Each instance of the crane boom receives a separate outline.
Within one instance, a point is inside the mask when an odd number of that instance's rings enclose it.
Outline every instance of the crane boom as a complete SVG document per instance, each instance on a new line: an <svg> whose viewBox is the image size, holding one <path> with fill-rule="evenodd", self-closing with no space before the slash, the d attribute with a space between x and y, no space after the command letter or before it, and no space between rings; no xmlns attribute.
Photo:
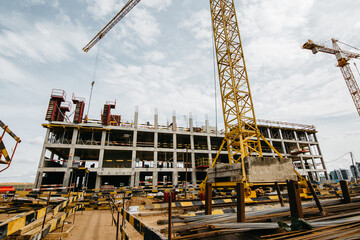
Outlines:
<svg viewBox="0 0 360 240"><path fill-rule="evenodd" d="M339 67L341 71L349 91L357 111L360 117L360 90L348 62L350 58L360 59L360 54L342 50L337 43L338 42L336 39L332 39L333 48L326 47L322 45L314 43L312 40L308 40L303 46L304 49L312 50L313 54L316 54L318 51L326 53L335 55L338 63L338 67Z"/></svg>
<svg viewBox="0 0 360 240"><path fill-rule="evenodd" d="M304 49L312 50L314 54L315 54L320 51L321 52L330 54L334 54L334 55L341 52L347 57L350 58L360 59L360 54L351 52L350 51L346 51L339 49L330 48L320 44L318 44L311 40L308 40L303 46ZM336 41L334 38L333 41Z"/></svg>
<svg viewBox="0 0 360 240"><path fill-rule="evenodd" d="M129 0L125 5L109 23L92 39L83 49L84 52L88 52L93 46L111 30L127 13L138 4L141 0Z"/></svg>

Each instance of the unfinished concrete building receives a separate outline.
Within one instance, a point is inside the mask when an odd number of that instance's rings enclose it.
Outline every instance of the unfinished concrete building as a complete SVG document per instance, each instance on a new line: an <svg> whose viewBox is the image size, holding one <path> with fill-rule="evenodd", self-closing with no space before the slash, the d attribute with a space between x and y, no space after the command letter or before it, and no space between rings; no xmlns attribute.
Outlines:
<svg viewBox="0 0 360 240"><path fill-rule="evenodd" d="M176 116L172 116L172 123L166 126L158 124L158 113L155 113L152 123L142 124L138 122L139 112L135 111L133 122L124 122L119 115L111 115L111 109L115 108L116 102L107 102L104 106L103 113L100 121L83 120L84 99L73 97L73 103L76 104L73 122L66 117L63 109L70 110L69 103L65 103L65 93L58 90L53 91L46 116L49 123L42 124L46 131L45 139L35 182L36 186L54 184L60 184L64 187L80 183L91 189L109 186L129 186L133 187L142 186L154 187L175 186L182 184L186 181L195 185L200 183L206 176L206 170L211 164L216 155L224 136L221 132L210 126L206 119L204 126L198 127L194 126L192 118L188 119L188 127L177 126ZM258 123L260 131L275 148L286 157L292 158L294 166L302 176L306 176L314 181L319 181L321 177L328 178L325 166L316 135L316 130L314 126L259 120ZM276 156L273 151L264 143L262 144L264 156ZM226 149L220 154L219 161L228 162Z"/></svg>

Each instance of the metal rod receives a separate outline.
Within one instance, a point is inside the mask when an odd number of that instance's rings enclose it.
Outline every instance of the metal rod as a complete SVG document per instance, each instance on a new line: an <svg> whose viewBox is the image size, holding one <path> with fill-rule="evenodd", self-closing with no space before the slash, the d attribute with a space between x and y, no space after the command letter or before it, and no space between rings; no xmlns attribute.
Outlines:
<svg viewBox="0 0 360 240"><path fill-rule="evenodd" d="M211 215L212 213L212 184L210 183L206 183L205 194L205 215Z"/></svg>
<svg viewBox="0 0 360 240"><path fill-rule="evenodd" d="M281 205L281 207L284 207L285 206L284 203L282 195L280 189L278 182L275 182L275 186L279 200L279 201Z"/></svg>
<svg viewBox="0 0 360 240"><path fill-rule="evenodd" d="M302 218L304 217L302 208L300 195L299 192L299 186L297 182L298 181L289 180L291 181L287 181L288 193L290 208L291 213L291 217L298 218Z"/></svg>
<svg viewBox="0 0 360 240"><path fill-rule="evenodd" d="M51 195L51 191L49 191L49 195L47 201L47 207L46 208L44 217L41 230L41 234L42 234L42 230L43 231L46 220L47 213L48 209L47 209L49 205Z"/></svg>
<svg viewBox="0 0 360 240"><path fill-rule="evenodd" d="M246 221L245 216L245 198L244 183L240 182L242 183L237 183L236 186L237 204L237 222L244 222Z"/></svg>
<svg viewBox="0 0 360 240"><path fill-rule="evenodd" d="M188 166L187 168L188 160L188 152L189 146L187 146L186 151L186 156L185 171L186 169L185 176L185 199L187 199L187 178L188 174L187 170Z"/></svg>
<svg viewBox="0 0 360 240"><path fill-rule="evenodd" d="M120 239L119 238L119 227L120 223L119 225L120 217L120 213L121 212L117 211L117 215L116 228L116 240Z"/></svg>
<svg viewBox="0 0 360 240"><path fill-rule="evenodd" d="M168 207L169 214L168 215L168 240L171 240L172 236L172 198L170 193L170 195Z"/></svg>
<svg viewBox="0 0 360 240"><path fill-rule="evenodd" d="M344 200L344 203L351 203L352 201L348 187L347 182L345 180L341 180L340 183L341 188Z"/></svg>
<svg viewBox="0 0 360 240"><path fill-rule="evenodd" d="M312 194L321 215L325 216L326 214L322 207L322 206L317 195L316 194L316 193L310 181L306 180L308 181L306 181L311 193Z"/></svg>
<svg viewBox="0 0 360 240"><path fill-rule="evenodd" d="M75 208L77 206L78 196L79 196L79 192L77 192L77 194L75 202ZM74 211L73 224L75 224L76 208Z"/></svg>
<svg viewBox="0 0 360 240"><path fill-rule="evenodd" d="M357 183L358 178L357 169L356 165L354 163L353 154L354 153L350 152L351 160L352 160L352 164L354 167L354 169L356 181Z"/></svg>

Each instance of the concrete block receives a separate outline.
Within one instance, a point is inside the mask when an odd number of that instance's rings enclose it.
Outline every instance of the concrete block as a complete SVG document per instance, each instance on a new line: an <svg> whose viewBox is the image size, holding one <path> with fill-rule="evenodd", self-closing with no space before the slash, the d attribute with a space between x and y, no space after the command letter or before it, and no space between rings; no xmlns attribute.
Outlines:
<svg viewBox="0 0 360 240"><path fill-rule="evenodd" d="M297 177L293 170L292 160L288 158L268 157L246 157L245 160L245 169L247 180L254 183L277 182L284 182L287 180L297 180ZM242 168L241 163L229 164L221 163L214 166L214 168L207 169L208 177L208 182L225 182L229 181L233 182L242 181Z"/></svg>

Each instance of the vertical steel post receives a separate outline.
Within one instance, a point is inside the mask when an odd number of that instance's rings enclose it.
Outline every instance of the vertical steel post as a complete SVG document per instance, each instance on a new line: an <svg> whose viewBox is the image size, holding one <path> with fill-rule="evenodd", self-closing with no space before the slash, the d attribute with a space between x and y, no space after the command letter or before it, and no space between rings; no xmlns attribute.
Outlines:
<svg viewBox="0 0 360 240"><path fill-rule="evenodd" d="M168 209L169 212L168 217L168 240L171 240L172 236L172 197L169 198Z"/></svg>
<svg viewBox="0 0 360 240"><path fill-rule="evenodd" d="M279 201L281 205L281 207L284 207L284 203L282 195L280 189L278 182L275 182L275 186L279 200Z"/></svg>
<svg viewBox="0 0 360 240"><path fill-rule="evenodd" d="M288 193L290 208L291 213L291 217L298 218L302 218L304 217L302 208L300 195L299 192L299 187L297 181L289 180L291 181L287 181Z"/></svg>
<svg viewBox="0 0 360 240"><path fill-rule="evenodd" d="M312 194L321 215L325 216L326 214L323 209L318 197L316 194L316 193L310 181L308 180L306 181L309 188Z"/></svg>
<svg viewBox="0 0 360 240"><path fill-rule="evenodd" d="M212 184L210 183L206 183L205 194L205 215L212 215Z"/></svg>
<svg viewBox="0 0 360 240"><path fill-rule="evenodd" d="M245 222L245 198L244 183L237 183L236 186L237 204L237 222Z"/></svg>
<svg viewBox="0 0 360 240"><path fill-rule="evenodd" d="M356 181L357 183L358 180L357 168L356 165L354 163L353 153L351 151L350 153L351 158L352 162L353 167L354 165L354 169Z"/></svg>
<svg viewBox="0 0 360 240"><path fill-rule="evenodd" d="M116 240L120 239L119 238L119 224L120 226L119 222L120 218L120 214L118 210L117 209L117 214L116 229ZM115 206L116 208L116 205Z"/></svg>
<svg viewBox="0 0 360 240"><path fill-rule="evenodd" d="M348 187L347 182L345 180L341 180L340 183L341 188L343 197L344 199L344 203L351 203L352 201Z"/></svg>
<svg viewBox="0 0 360 240"><path fill-rule="evenodd" d="M77 206L78 196L79 196L79 192L77 192L77 194L75 202L75 208ZM75 224L76 208L74 211L73 224Z"/></svg>
<svg viewBox="0 0 360 240"><path fill-rule="evenodd" d="M42 225L42 229L43 231L44 227L46 221L47 211L49 209L47 209L49 205L51 195L51 191L49 191L49 195L47 201L47 207L46 208L44 217Z"/></svg>
<svg viewBox="0 0 360 240"><path fill-rule="evenodd" d="M185 199L187 199L187 178L188 174L187 170L188 158L188 152L189 146L187 146L186 151L186 156L185 171L186 169L185 174Z"/></svg>

